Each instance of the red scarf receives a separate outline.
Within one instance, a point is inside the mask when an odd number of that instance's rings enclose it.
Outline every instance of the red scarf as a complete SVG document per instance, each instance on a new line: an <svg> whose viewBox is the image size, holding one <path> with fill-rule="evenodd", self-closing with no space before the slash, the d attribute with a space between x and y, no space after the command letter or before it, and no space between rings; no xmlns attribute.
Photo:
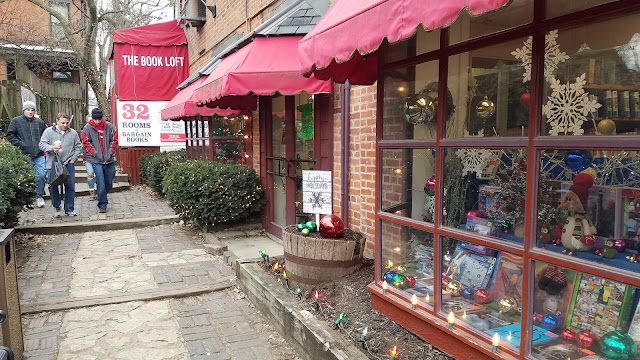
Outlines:
<svg viewBox="0 0 640 360"><path fill-rule="evenodd" d="M104 130L106 126L106 122L103 118L100 122L100 124L96 124L95 120L91 119L90 121L89 119L89 124L97 131L101 150L103 150L102 151L103 156L105 152L104 149Z"/></svg>

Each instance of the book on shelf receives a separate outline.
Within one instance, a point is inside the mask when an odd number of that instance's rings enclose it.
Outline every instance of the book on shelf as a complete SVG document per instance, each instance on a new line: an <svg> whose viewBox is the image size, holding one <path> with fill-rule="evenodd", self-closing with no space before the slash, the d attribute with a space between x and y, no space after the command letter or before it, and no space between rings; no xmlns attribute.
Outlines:
<svg viewBox="0 0 640 360"><path fill-rule="evenodd" d="M622 113L621 115L626 118L628 118L631 116L630 111L630 96L629 91L623 91L621 101L622 99L622 104L621 109L622 107Z"/></svg>
<svg viewBox="0 0 640 360"><path fill-rule="evenodd" d="M633 102L632 100L633 106L633 117L638 118L640 118L640 92L636 91L634 92L633 93Z"/></svg>
<svg viewBox="0 0 640 360"><path fill-rule="evenodd" d="M635 294L635 288L631 286L611 280L587 274L579 274L567 318L567 326L577 331L588 329L592 331L599 337L611 331L622 328L630 316L631 308Z"/></svg>
<svg viewBox="0 0 640 360"><path fill-rule="evenodd" d="M619 117L619 105L618 92L617 90L613 90L611 91L612 103L612 117L616 118Z"/></svg>
<svg viewBox="0 0 640 360"><path fill-rule="evenodd" d="M605 93L605 116L608 117L612 117L613 115L613 106L612 91L610 90L606 90Z"/></svg>

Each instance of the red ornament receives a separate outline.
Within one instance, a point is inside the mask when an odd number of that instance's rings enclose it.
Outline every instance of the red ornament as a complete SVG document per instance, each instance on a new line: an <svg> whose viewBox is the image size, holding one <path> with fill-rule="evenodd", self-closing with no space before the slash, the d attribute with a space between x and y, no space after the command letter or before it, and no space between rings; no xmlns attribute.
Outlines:
<svg viewBox="0 0 640 360"><path fill-rule="evenodd" d="M562 331L561 336L563 339L570 340L575 340L577 337L577 333L572 330L567 328Z"/></svg>
<svg viewBox="0 0 640 360"><path fill-rule="evenodd" d="M490 302L491 302L491 294L489 290L489 289L484 288L482 289L477 289L474 294L474 300L476 303L483 304Z"/></svg>
<svg viewBox="0 0 640 360"><path fill-rule="evenodd" d="M580 331L577 335L577 341L580 346L584 348L588 348L598 341L598 337L597 336L593 331L587 329Z"/></svg>
<svg viewBox="0 0 640 360"><path fill-rule="evenodd" d="M482 212L478 210L471 210L467 212L467 217L482 217Z"/></svg>
<svg viewBox="0 0 640 360"><path fill-rule="evenodd" d="M520 98L520 102L524 107L528 109L530 105L530 93L528 92L524 93L523 93Z"/></svg>
<svg viewBox="0 0 640 360"><path fill-rule="evenodd" d="M343 236L344 232L344 224L341 218L335 215L325 215L320 221L319 227L319 231L321 236L327 238L339 238Z"/></svg>
<svg viewBox="0 0 640 360"><path fill-rule="evenodd" d="M407 285L409 288L413 288L415 285L416 281L415 277L411 276L406 276L407 284Z"/></svg>

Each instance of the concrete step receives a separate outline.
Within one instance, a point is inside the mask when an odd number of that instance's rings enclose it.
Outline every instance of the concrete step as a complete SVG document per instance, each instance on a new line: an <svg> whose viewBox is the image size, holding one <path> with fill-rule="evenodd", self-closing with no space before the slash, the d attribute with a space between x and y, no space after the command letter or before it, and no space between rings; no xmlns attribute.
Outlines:
<svg viewBox="0 0 640 360"><path fill-rule="evenodd" d="M76 185L75 194L77 196L89 195L90 193L86 182L80 182L76 181ZM114 182L112 192L117 192L126 190L130 189L130 184L127 182ZM50 198L48 186L45 186L45 194L44 199L48 199Z"/></svg>
<svg viewBox="0 0 640 360"><path fill-rule="evenodd" d="M87 176L86 171L82 170L82 171L76 168L75 176L77 184L83 182L87 183ZM113 181L116 182L128 182L129 180L128 175L126 174L116 173L116 174Z"/></svg>

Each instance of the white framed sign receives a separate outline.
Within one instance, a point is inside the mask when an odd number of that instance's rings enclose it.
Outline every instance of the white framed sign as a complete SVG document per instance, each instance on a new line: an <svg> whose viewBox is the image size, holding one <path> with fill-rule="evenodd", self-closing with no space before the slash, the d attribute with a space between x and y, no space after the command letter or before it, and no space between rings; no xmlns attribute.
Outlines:
<svg viewBox="0 0 640 360"><path fill-rule="evenodd" d="M302 177L303 205L303 212L317 214L332 214L332 171L324 171L302 170Z"/></svg>
<svg viewBox="0 0 640 360"><path fill-rule="evenodd" d="M166 101L120 101L116 101L117 113L117 124L119 145L123 147L150 146L168 146L183 145L185 142L185 126L183 121L162 121L160 117L160 110L164 108L168 102Z"/></svg>

